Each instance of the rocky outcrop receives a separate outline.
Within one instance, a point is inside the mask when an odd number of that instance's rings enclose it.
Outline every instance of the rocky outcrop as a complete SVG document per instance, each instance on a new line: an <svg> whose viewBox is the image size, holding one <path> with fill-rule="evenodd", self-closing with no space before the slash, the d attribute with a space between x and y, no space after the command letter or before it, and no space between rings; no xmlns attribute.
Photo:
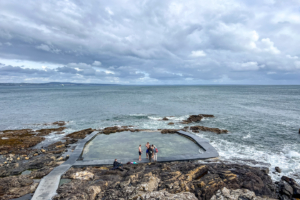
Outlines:
<svg viewBox="0 0 300 200"><path fill-rule="evenodd" d="M66 125L66 122L64 121L58 121L51 123L54 125L62 126Z"/></svg>
<svg viewBox="0 0 300 200"><path fill-rule="evenodd" d="M182 122L183 124L187 124L195 122L200 122L203 118L203 116L201 115L191 115L186 119L188 120L183 120Z"/></svg>
<svg viewBox="0 0 300 200"><path fill-rule="evenodd" d="M183 120L182 122L183 124L187 124L195 122L199 122L205 117L210 118L214 117L214 115L206 114L200 114L198 115L191 115L186 119L188 120Z"/></svg>
<svg viewBox="0 0 300 200"><path fill-rule="evenodd" d="M85 129L80 131L74 132L70 134L69 134L65 137L68 137L74 139L83 139L88 135L90 134L95 130L91 128L88 129Z"/></svg>
<svg viewBox="0 0 300 200"><path fill-rule="evenodd" d="M228 130L224 130L217 128L212 128L201 126L191 126L189 127L184 127L185 129L189 129L193 132L198 133L201 131L205 131L214 132L218 134L227 133L228 133Z"/></svg>
<svg viewBox="0 0 300 200"><path fill-rule="evenodd" d="M35 131L37 132L37 136L44 136L48 135L53 132L60 132L64 130L65 129L67 128L64 127L60 127L58 128L46 129L42 129Z"/></svg>
<svg viewBox="0 0 300 200"><path fill-rule="evenodd" d="M54 199L67 199L71 198L76 199L144 199L190 199L209 200L224 188L231 190L240 190L249 194L247 190L252 191L251 196L255 198L263 197L276 198L276 188L271 179L268 175L265 170L258 168L242 165L208 164L204 165L196 162L174 162L170 163L158 163L131 165L124 165L124 171L114 170L109 170L103 167L90 167L82 169L78 168L71 168L62 178L72 178L71 182L63 185L57 190L58 194ZM95 176L91 179L86 181L74 179L74 175L78 172L90 173ZM89 191L95 191L91 197ZM240 197L243 197L242 192L240 192Z"/></svg>
<svg viewBox="0 0 300 200"><path fill-rule="evenodd" d="M247 189L242 189L230 190L225 187L222 189L218 190L216 194L210 199L213 200L269 200L273 199L275 200L275 198L271 198L265 197L267 198L261 197L257 197L254 192L251 191Z"/></svg>
<svg viewBox="0 0 300 200"><path fill-rule="evenodd" d="M296 198L300 199L300 187L296 182L294 179L286 177L287 176L282 176L281 180L275 184L277 184L277 189L279 196L280 199L282 200L286 200Z"/></svg>
<svg viewBox="0 0 300 200"><path fill-rule="evenodd" d="M164 117L162 120L166 121L170 119L166 118L168 117Z"/></svg>
<svg viewBox="0 0 300 200"><path fill-rule="evenodd" d="M0 145L0 154L4 154L13 153L17 154L20 152L25 152L21 150L24 149L32 147L44 140L46 138L35 136L36 133L30 129L23 129L21 130L9 130L3 131L3 134L1 134ZM4 138L6 139L1 139Z"/></svg>
<svg viewBox="0 0 300 200"><path fill-rule="evenodd" d="M179 132L179 129L164 129L160 131L162 132L160 133L165 134L172 134L177 133L178 130Z"/></svg>

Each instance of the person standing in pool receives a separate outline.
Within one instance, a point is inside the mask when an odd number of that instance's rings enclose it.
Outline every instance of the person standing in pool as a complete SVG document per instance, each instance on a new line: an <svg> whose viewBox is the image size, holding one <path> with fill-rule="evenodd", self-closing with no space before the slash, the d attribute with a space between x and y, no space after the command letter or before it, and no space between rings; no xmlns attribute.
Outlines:
<svg viewBox="0 0 300 200"><path fill-rule="evenodd" d="M157 156L158 150L156 146L154 144L153 146L153 153L154 155L153 160L156 161L157 161Z"/></svg>
<svg viewBox="0 0 300 200"><path fill-rule="evenodd" d="M141 145L139 145L139 161L141 161L141 156L142 152Z"/></svg>
<svg viewBox="0 0 300 200"><path fill-rule="evenodd" d="M148 158L148 152L150 145L148 141L146 145L145 144L146 148L146 158Z"/></svg>
<svg viewBox="0 0 300 200"><path fill-rule="evenodd" d="M153 149L151 145L150 144L148 149L149 159L150 163L153 155Z"/></svg>

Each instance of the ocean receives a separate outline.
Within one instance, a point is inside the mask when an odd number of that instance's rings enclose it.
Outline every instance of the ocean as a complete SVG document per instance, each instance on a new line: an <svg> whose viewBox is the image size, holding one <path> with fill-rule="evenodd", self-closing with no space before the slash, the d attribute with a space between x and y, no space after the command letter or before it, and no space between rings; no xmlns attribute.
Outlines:
<svg viewBox="0 0 300 200"><path fill-rule="evenodd" d="M203 132L196 134L200 137L206 138L219 152L221 162L230 162L260 166L266 166L270 168L270 176L275 180L279 180L282 174L293 178L300 183L300 136L298 132L300 127L300 86L117 86L98 86L27 86L23 87L5 86L0 86L0 130L29 128L36 129L48 127L43 124L61 120L68 121L66 134L75 131L87 128L101 128L118 125L132 125L136 128L152 129L173 128L182 128L187 125L177 123L193 114L213 114L216 118L206 118L197 124L204 126L227 129L230 133L220 135L208 132ZM48 141L56 141L62 139L63 135L50 134L47 138ZM281 167L282 171L281 175L273 173L275 166ZM168 121L160 121L165 116L171 119ZM170 122L175 122L174 127L166 124Z"/></svg>

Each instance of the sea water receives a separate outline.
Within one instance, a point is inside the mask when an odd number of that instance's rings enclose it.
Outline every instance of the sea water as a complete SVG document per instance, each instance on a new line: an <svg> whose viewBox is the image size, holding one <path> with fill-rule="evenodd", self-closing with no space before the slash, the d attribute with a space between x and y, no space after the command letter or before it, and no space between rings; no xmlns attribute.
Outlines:
<svg viewBox="0 0 300 200"><path fill-rule="evenodd" d="M51 86L34 86L16 87L10 86L0 87L0 130L30 128L37 129L46 127L40 124L61 120L69 122L64 135L49 134L46 139L53 141L62 139L67 133L87 128L101 128L118 125L132 125L136 128L145 129L182 128L187 125L178 123L192 114L214 114L216 118L204 118L198 125L210 127L215 127L228 130L229 134L219 134L207 132L200 132L195 135L208 139L220 154L220 161L243 163L257 166L266 165L270 167L270 174L274 180L278 180L282 174L294 178L300 182L300 135L298 131L300 127L300 86L119 86L67 86L63 87ZM275 165L283 169L281 175L273 174ZM164 116L169 117L169 121L161 121ZM173 126L168 125L169 122L175 122Z"/></svg>

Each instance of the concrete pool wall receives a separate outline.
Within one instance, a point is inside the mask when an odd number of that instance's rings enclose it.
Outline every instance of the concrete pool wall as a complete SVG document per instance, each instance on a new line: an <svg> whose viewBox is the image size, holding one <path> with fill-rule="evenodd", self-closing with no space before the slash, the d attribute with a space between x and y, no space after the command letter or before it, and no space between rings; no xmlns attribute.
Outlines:
<svg viewBox="0 0 300 200"><path fill-rule="evenodd" d="M37 188L31 200L47 200L51 199L56 193L57 188L58 190L60 180L62 175L71 167L101 166L102 165L112 165L114 160L113 159L80 161L78 159L82 153L84 148L86 144L94 138L99 132L95 131L82 140L78 142L77 146L70 156L69 159L59 166L55 168L46 176L42 179ZM157 162L183 161L192 160L199 160L218 157L219 155L215 148L210 145L208 140L199 137L193 134L183 131L178 131L177 133L183 136L191 139L196 142L199 146L205 150L205 152L201 154L181 155L169 157L159 157ZM150 161L144 158L140 161L138 161L138 158L134 159L122 158L124 159L118 159L119 162L127 163L129 161L134 161L138 163L146 163Z"/></svg>

